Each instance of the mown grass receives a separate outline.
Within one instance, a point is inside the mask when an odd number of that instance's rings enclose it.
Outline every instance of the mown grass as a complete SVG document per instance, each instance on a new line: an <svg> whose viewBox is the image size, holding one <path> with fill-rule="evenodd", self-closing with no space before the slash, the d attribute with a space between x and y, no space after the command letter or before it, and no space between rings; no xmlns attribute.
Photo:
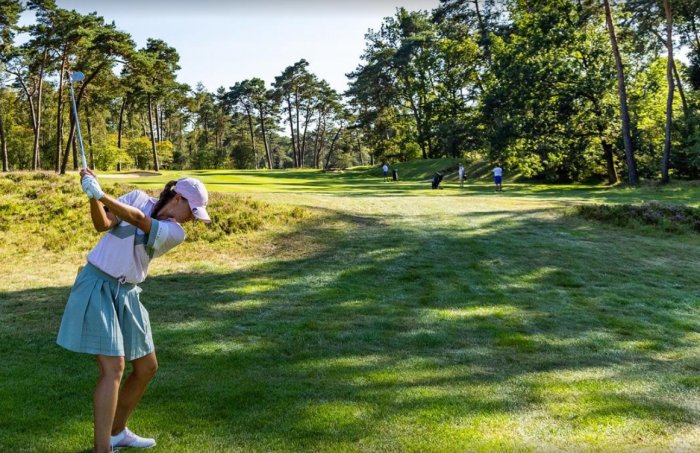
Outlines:
<svg viewBox="0 0 700 453"><path fill-rule="evenodd" d="M593 198L596 192L537 194L539 187L522 188L531 195L503 192L414 189L409 185L336 179L338 175L307 172L296 189L286 183L244 184L256 179L255 173L225 175L201 172L231 190L245 191L262 206L290 214L274 225L218 241L191 241L155 264L142 296L152 319L161 368L132 421L131 428L157 437L161 452L260 451L576 451L697 450L700 446L700 294L695 273L700 255L700 239L695 235L627 230L567 215L570 200ZM91 396L96 367L89 358L64 351L53 344L74 269L88 249L81 246L65 251L18 249L2 244L2 271L11 284L0 292L0 411L1 451L86 451L91 439ZM625 200L657 193L644 187L618 197ZM283 180L289 176L261 172L259 177ZM306 215L293 217L294 206ZM372 183L377 193L366 192Z"/></svg>
<svg viewBox="0 0 700 453"><path fill-rule="evenodd" d="M504 194L494 194L489 165L481 161L466 161L467 178L464 188L460 188L456 174L460 159L432 159L393 164L399 171L400 182L384 182L380 167L360 167L344 171L326 172L310 169L260 171L242 170L203 170L187 172L166 171L155 177L129 177L129 173L105 175L105 180L118 176L120 181L143 188L158 189L168 181L184 176L194 176L203 180L211 190L223 192L254 193L317 193L344 197L427 196L498 196L505 195L510 198L541 199L560 204L583 203L640 203L646 201L654 201L700 207L700 183L696 181L675 181L664 186L654 182L644 182L638 187L623 185L610 186L603 184L551 184L520 182L516 175L505 175ZM430 181L437 170L447 175L441 186L445 190L431 190Z"/></svg>

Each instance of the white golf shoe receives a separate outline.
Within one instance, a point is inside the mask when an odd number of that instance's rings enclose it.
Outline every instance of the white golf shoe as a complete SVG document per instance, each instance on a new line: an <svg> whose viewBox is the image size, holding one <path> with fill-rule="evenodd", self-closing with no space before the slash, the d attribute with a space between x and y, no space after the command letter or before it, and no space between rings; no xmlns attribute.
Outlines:
<svg viewBox="0 0 700 453"><path fill-rule="evenodd" d="M133 433L126 427L122 432L111 437L111 444L113 449L117 450L121 448L150 448L156 445L155 439L141 437Z"/></svg>

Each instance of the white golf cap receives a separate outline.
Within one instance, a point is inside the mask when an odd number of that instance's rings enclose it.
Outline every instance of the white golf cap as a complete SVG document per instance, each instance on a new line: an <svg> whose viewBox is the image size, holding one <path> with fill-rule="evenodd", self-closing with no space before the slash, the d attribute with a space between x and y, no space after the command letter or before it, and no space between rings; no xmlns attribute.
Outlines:
<svg viewBox="0 0 700 453"><path fill-rule="evenodd" d="M209 223L211 220L206 210L206 208L208 201L208 191L202 182L194 178L182 178L177 181L174 191L179 194L187 200L195 218L204 222Z"/></svg>

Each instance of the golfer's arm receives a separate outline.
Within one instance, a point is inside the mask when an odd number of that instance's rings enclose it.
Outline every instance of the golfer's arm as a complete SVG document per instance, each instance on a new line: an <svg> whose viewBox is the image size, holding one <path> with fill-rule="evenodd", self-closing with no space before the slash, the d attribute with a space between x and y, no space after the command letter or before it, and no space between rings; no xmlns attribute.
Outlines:
<svg viewBox="0 0 700 453"><path fill-rule="evenodd" d="M106 194L98 201L107 207L113 215L124 221L141 229L144 233L149 234L151 229L151 218L147 216L141 211L133 207L120 202Z"/></svg>
<svg viewBox="0 0 700 453"><path fill-rule="evenodd" d="M114 226L117 222L116 217L111 213L106 211L102 203L94 199L90 199L90 206L91 218L93 225L98 232L103 232L108 230Z"/></svg>

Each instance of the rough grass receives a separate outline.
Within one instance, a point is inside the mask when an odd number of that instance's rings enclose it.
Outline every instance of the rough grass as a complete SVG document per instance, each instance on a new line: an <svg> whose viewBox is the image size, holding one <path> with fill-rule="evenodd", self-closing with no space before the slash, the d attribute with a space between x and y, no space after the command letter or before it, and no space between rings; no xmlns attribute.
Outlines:
<svg viewBox="0 0 700 453"><path fill-rule="evenodd" d="M10 244L19 250L40 249L51 251L79 250L87 248L96 241L99 235L91 229L91 219L84 213L89 209L88 202L75 178L47 173L15 173L0 177L0 231L6 232L8 238L15 241ZM232 194L211 193L211 223L206 226L199 222L185 224L188 242L218 242L240 234L272 227L277 224L302 219L309 213L297 207L285 208L273 207L266 203ZM116 197L138 188L129 184L103 182L104 190ZM145 188L150 195L157 197L161 188ZM34 241L26 241L29 236L33 237Z"/></svg>
<svg viewBox="0 0 700 453"><path fill-rule="evenodd" d="M656 196L682 202L688 191L647 189L607 191L519 185L501 194L488 193L488 186L434 191L311 172L296 177L265 173L244 173L200 172L228 190L249 192L251 200L276 212L288 212L283 221L246 233L185 244L155 263L142 295L152 321L161 370L130 423L132 429L157 437L161 452L273 451L697 451L700 447L700 297L696 274L700 253L700 238L693 233L669 235L624 229L567 215L569 203L606 197L616 203ZM55 335L74 272L91 243L61 252L14 247L19 240L38 240L12 229L0 245L5 286L0 291L0 438L0 451L88 451L91 437L91 396L96 370L92 359L55 347ZM306 214L294 218L294 207Z"/></svg>
<svg viewBox="0 0 700 453"><path fill-rule="evenodd" d="M618 226L627 227L651 226L660 230L673 233L688 232L700 233L700 209L683 205L665 204L653 201L651 202L634 205L627 204L611 205L596 204L586 205L580 205L576 207L576 212L584 218L596 220Z"/></svg>

